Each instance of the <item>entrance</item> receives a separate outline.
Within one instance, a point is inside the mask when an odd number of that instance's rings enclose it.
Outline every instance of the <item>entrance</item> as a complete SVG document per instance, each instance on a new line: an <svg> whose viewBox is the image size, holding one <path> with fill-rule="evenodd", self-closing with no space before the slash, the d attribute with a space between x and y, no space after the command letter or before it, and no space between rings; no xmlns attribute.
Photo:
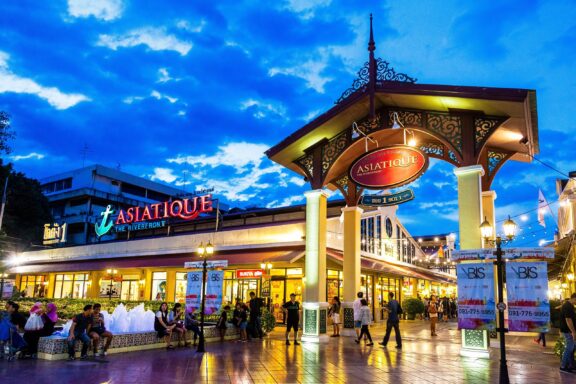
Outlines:
<svg viewBox="0 0 576 384"><path fill-rule="evenodd" d="M138 301L139 289L139 282L137 274L136 276L129 275L124 275L121 285L121 300L134 301Z"/></svg>
<svg viewBox="0 0 576 384"><path fill-rule="evenodd" d="M259 291L259 279L239 279L237 287L237 298L241 298L244 303L250 300L250 292L254 291L257 295Z"/></svg>

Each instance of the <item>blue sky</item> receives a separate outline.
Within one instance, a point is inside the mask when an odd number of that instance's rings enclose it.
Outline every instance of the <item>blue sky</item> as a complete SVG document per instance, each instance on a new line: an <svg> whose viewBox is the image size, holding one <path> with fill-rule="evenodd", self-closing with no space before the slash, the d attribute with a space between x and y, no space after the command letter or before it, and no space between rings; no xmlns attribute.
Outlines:
<svg viewBox="0 0 576 384"><path fill-rule="evenodd" d="M420 83L537 89L542 160L565 172L576 170L573 114L575 97L576 13L574 1L403 1L355 2L342 0L216 1L57 0L49 1L20 0L0 2L0 109L9 112L17 138L11 143L13 151L8 160L27 175L38 178L83 166L82 148L87 145L86 164L97 163L188 189L215 187L218 195L234 206L278 206L302 203L306 186L301 177L267 160L264 151L330 107L349 85L367 58L368 15L374 12L376 55L390 62L396 70L418 78ZM429 171L413 184L417 199L401 206L398 212L412 235L457 231L456 183L451 165L434 161ZM507 163L493 182L499 219L536 209L538 187L551 202L556 199L554 180L560 175L539 164ZM523 227L516 245L531 245L553 236L554 218L548 213L546 229L538 226L535 211L516 221Z"/></svg>

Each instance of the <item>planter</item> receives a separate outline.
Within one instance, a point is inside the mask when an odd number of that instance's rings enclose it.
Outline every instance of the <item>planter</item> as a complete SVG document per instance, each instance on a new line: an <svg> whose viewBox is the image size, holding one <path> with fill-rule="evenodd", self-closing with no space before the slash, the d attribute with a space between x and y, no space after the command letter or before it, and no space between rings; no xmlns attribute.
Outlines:
<svg viewBox="0 0 576 384"><path fill-rule="evenodd" d="M416 314L414 313L408 313L407 316L407 320L415 320Z"/></svg>

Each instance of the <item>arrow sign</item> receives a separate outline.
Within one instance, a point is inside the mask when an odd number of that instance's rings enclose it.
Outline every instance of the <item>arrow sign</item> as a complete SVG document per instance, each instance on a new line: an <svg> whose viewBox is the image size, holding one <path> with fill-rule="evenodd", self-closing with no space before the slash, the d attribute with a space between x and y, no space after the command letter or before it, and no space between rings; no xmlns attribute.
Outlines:
<svg viewBox="0 0 576 384"><path fill-rule="evenodd" d="M381 196L363 196L361 200L361 205L370 206L391 206L401 204L414 199L414 194L411 188L403 191L393 194Z"/></svg>
<svg viewBox="0 0 576 384"><path fill-rule="evenodd" d="M224 268L228 267L228 260L209 260L211 261L207 261L207 268ZM188 269L202 269L203 267L203 261L195 261L193 262L185 262L184 267Z"/></svg>

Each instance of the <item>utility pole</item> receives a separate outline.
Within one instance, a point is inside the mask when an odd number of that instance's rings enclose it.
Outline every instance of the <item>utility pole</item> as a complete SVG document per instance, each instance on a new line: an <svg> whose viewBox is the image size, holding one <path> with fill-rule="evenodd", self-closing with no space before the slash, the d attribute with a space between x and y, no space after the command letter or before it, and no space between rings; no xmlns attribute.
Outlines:
<svg viewBox="0 0 576 384"><path fill-rule="evenodd" d="M8 186L9 174L6 178L3 194L2 199L0 211L0 232L2 228L3 219L5 208L7 197L7 188Z"/></svg>

